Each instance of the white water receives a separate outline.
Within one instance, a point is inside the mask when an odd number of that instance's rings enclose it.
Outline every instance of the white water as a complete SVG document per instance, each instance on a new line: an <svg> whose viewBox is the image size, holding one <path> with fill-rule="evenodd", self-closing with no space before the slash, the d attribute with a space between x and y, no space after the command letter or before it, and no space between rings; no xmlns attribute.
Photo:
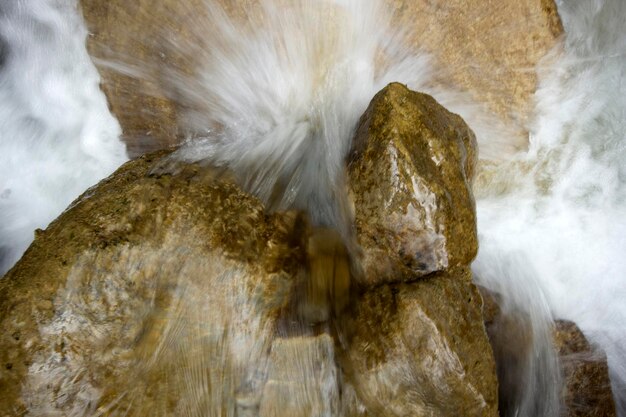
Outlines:
<svg viewBox="0 0 626 417"><path fill-rule="evenodd" d="M621 0L587 0L558 3L567 33L564 54L557 53L541 71L529 151L498 164L491 175L492 182L477 189L481 248L474 270L483 284L508 296L513 307L531 310L536 333L545 337L551 316L571 319L608 352L615 388L626 379L626 211L626 69L626 3ZM240 27L212 8L213 20L192 22L198 35L218 36L211 48L199 49L193 44L174 45L198 57L202 64L195 79L172 73L172 85L178 97L193 110L187 116L188 128L199 136L178 154L184 159L220 162L240 173L250 190L269 201L276 185L286 191L276 206L305 208L317 214L318 223L337 225L343 221L333 200L343 176L343 160L349 148L352 129L373 95L389 81L402 81L417 90L427 90L452 110L460 113L477 132L483 156L499 155L497 146L476 105L467 102L465 96L431 88L427 56L414 56L400 46L402 36L376 1L336 0L319 7L320 2L305 1L290 9L279 9L266 2L266 20L253 29ZM98 77L84 50L85 33L71 2L30 0L1 5L0 34L10 52L0 73L0 247L5 247L4 267L11 265L31 241L33 229L47 225L76 196L125 160L123 145L118 141L119 127L106 108L106 102L98 87ZM541 368L520 409L520 416L552 411L549 398L537 409L532 397L546 394L546 370ZM616 389L621 404L620 415L626 415L623 394ZM537 363L548 366L551 360L548 356Z"/></svg>
<svg viewBox="0 0 626 417"><path fill-rule="evenodd" d="M117 122L108 112L106 100L99 89L99 76L86 51L84 43L87 34L74 1L34 1L14 0L0 2L0 39L3 55L0 66L0 275L16 262L31 242L35 228L44 228L67 207L69 203L89 187L110 173L126 160L125 147L118 138L121 131Z"/></svg>
<svg viewBox="0 0 626 417"><path fill-rule="evenodd" d="M364 8L362 2L353 0L319 1L304 0L279 6L273 1L260 2L262 7L249 16L251 23L248 27L228 18L219 7L207 2L210 17L189 22L198 39L208 37L203 43L191 37L173 45L200 61L195 77L182 74L172 74L174 96L190 110L186 118L187 128L199 134L177 154L180 158L193 161L202 160L230 167L239 176L247 189L277 209L297 208L307 210L316 224L334 226L346 237L350 234L350 215L346 209L343 182L345 161L356 124L375 94L391 81L402 81L415 90L426 90L431 76L427 55L413 55L403 45L403 32L393 28L390 15L378 1L372 1Z"/></svg>
<svg viewBox="0 0 626 417"><path fill-rule="evenodd" d="M474 268L489 287L507 287L510 293L523 292L529 287L538 287L555 317L569 319L577 323L591 339L607 352L614 390L621 416L626 413L626 277L626 2L620 0L590 1L562 1L558 3L566 32L565 47L555 50L539 73L541 82L536 95L536 116L531 128L530 149L509 165L503 165L493 177L495 182L477 191L478 221L481 249Z"/></svg>

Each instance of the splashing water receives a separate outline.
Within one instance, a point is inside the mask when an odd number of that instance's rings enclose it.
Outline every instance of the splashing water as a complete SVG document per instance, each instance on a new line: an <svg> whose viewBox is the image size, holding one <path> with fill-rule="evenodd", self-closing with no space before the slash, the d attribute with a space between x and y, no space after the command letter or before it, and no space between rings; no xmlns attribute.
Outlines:
<svg viewBox="0 0 626 417"><path fill-rule="evenodd" d="M99 75L90 60L84 45L86 33L74 1L18 1L3 2L0 6L0 276L16 262L31 242L35 228L43 228L66 208L68 204L88 187L110 173L126 160L124 145L118 139L120 127L108 111L106 101L99 88Z"/></svg>
<svg viewBox="0 0 626 417"><path fill-rule="evenodd" d="M344 236L349 234L350 220L341 204L345 199L343 184L344 167L355 126L374 94L391 81L403 81L413 89L424 90L429 77L427 57L411 55L402 45L402 32L392 30L391 18L377 1L366 6L355 0L340 0L327 2L297 1L282 7L271 1L262 2L259 12L249 16L251 25L246 27L227 17L220 7L208 2L209 18L193 24L200 38L210 32L208 44L194 40L176 44L176 48L188 51L199 58L200 63L195 77L173 74L172 81L176 96L189 110L185 126L198 135L178 153L178 157L190 161L207 160L214 164L227 166L240 176L245 188L276 209L306 209L316 224L338 228Z"/></svg>
<svg viewBox="0 0 626 417"><path fill-rule="evenodd" d="M317 223L346 228L345 212L336 204L353 129L373 95L390 81L405 82L411 89L430 92L445 106L458 113L476 130L482 155L506 159L494 164L486 162L476 189L481 247L474 269L480 282L505 296L505 307L531 312L537 360L530 368L529 388L513 412L520 416L553 415L558 407L554 382L554 358L546 347L552 316L572 320L607 351L620 415L626 415L626 331L626 309L621 301L626 297L626 169L625 165L626 99L626 4L621 0L558 2L567 35L562 49L555 50L541 69L528 153L512 157L500 154L487 117L463 95L433 87L428 58L403 47L404 33L394 26L384 7L376 1L339 0L323 2L301 0L283 8L271 1L262 2L261 17L244 26L207 1L209 19L189 22L195 35L185 43L174 42L169 45L195 57L198 64L193 77L174 70L169 74L170 93L188 109L184 123L193 139L176 154L188 161L206 160L233 168L248 189L276 207L308 209ZM98 88L98 76L84 48L85 31L72 1L30 1L0 5L0 273L14 263L31 241L33 229L47 225L76 196L127 159L118 138L120 130Z"/></svg>
<svg viewBox="0 0 626 417"><path fill-rule="evenodd" d="M626 294L626 98L626 3L621 0L558 2L566 33L564 44L547 57L539 72L541 82L536 95L535 119L530 130L530 150L496 169L486 168L486 180L477 190L478 228L482 246L473 269L486 286L507 291L511 299L520 299L517 295L526 293L528 287L536 287L539 293L526 310L542 305L544 296L553 316L575 321L590 339L606 350L619 415L626 415L626 331L626 308L623 301Z"/></svg>

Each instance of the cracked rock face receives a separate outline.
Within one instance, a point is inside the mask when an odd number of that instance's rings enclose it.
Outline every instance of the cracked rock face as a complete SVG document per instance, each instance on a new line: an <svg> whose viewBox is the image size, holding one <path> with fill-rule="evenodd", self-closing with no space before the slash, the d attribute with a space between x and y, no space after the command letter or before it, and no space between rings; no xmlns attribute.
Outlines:
<svg viewBox="0 0 626 417"><path fill-rule="evenodd" d="M168 153L153 154L127 163L109 178L89 190L44 231L39 232L32 246L0 283L0 415L56 415L285 416L497 416L497 386L494 363L482 321L481 300L470 280L468 265L476 251L473 201L469 189L475 157L472 134L458 117L447 112L431 98L392 84L376 96L363 118L350 168L350 195L355 201L357 238L363 249L364 279L341 316L313 326L300 322L296 313L298 289L310 275L312 232L303 214L292 212L268 213L259 200L243 192L228 174L208 167L182 164L175 174L155 174ZM411 236L419 241L419 248L412 247ZM380 267L373 259L389 259Z"/></svg>

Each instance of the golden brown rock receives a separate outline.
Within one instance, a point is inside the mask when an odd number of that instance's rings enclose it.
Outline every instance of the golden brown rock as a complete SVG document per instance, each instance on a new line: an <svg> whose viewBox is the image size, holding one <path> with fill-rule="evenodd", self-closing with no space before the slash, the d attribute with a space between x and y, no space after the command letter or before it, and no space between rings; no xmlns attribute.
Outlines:
<svg viewBox="0 0 626 417"><path fill-rule="evenodd" d="M468 266L457 253L446 270L423 277L413 273L412 282L369 287L335 323L306 324L298 320L298 298L310 275L344 276L348 267L333 260L346 257L332 231L310 229L304 216L293 212L268 214L259 200L243 192L224 171L181 163L173 174L158 174L168 153L159 153L132 161L85 194L44 231L39 232L32 246L0 284L0 415L38 415L289 416L495 416L497 389L493 360L481 319L480 299L470 281ZM434 210L447 210L464 198L471 203L467 180L471 174L472 158L462 159L467 145L471 149L471 132L430 98L393 84L375 99L364 124L407 133L409 123L423 123L430 133L409 142L390 136L377 136L362 145L362 155L353 162L352 190L362 217L381 218L383 206L358 192L393 193L399 202L411 201L417 214L431 200L415 199L415 192L385 188L396 182L392 171L360 169L358 163L387 167L385 159L367 155L371 145L394 145L405 159L397 158L416 183L425 177L439 199L446 187L451 200L426 208L437 221L459 221ZM412 273L405 263L390 262L389 277ZM441 223L442 228L470 234L464 240L475 239L474 228ZM406 217L403 203L387 206L389 217ZM431 151L452 161L435 164L430 154L410 154ZM347 291L336 279L330 287L334 296ZM398 127L380 121L399 112L405 116L392 118ZM376 174L377 189L361 186ZM375 250L373 239L365 249ZM472 204L464 210L473 214ZM388 248L381 245L381 257Z"/></svg>
<svg viewBox="0 0 626 417"><path fill-rule="evenodd" d="M430 96L410 91L403 85L395 83L389 85L375 96L360 122L354 142L355 151L349 166L349 184L355 205L357 234L364 253L363 263L365 274L363 285L374 285L386 282L408 281L427 274L460 265L468 265L477 253L477 241L474 202L471 190L471 181L476 160L476 141L474 135L460 117L447 111Z"/></svg>
<svg viewBox="0 0 626 417"><path fill-rule="evenodd" d="M0 410L11 410L12 415L90 414L167 415L232 415L240 390L262 390L264 368L279 314L290 300L290 290L304 260L305 248L300 249L299 236L291 236L296 218L295 214L267 215L262 204L225 179L216 179L212 170L189 166L176 176L151 177L147 174L155 163L149 157L126 164L109 179L87 193L38 237L20 262L0 282L0 314L1 320L0 359L4 365L0 372Z"/></svg>
<svg viewBox="0 0 626 417"><path fill-rule="evenodd" d="M470 281L471 274L467 268L459 268L447 273L440 273L410 284L384 285L368 292L357 302L354 315L345 326L353 331L344 358L347 382L353 386L357 397L371 415L379 417L396 416L498 416L497 387L494 362L482 322L480 294Z"/></svg>
<svg viewBox="0 0 626 417"><path fill-rule="evenodd" d="M531 109L531 102L537 83L535 68L541 59L556 43L563 31L554 0L504 0L487 2L482 0L385 0L393 7L399 25L414 29L413 47L431 53L434 57L440 83L469 92L477 102L485 103L491 111L504 120L506 124L513 127L520 147L526 145L526 125Z"/></svg>
<svg viewBox="0 0 626 417"><path fill-rule="evenodd" d="M554 337L555 347L558 353L562 369L563 384L562 391L563 405L564 409L561 415L569 417L612 417L616 415L615 405L610 382L606 355L598 349L592 347L578 327L572 322L559 320L555 324Z"/></svg>
<svg viewBox="0 0 626 417"><path fill-rule="evenodd" d="M337 416L340 398L337 371L335 367L334 348L334 340L325 333L319 336L297 337L286 339L276 339L272 347L270 358L268 380L265 386L259 410L258 417L270 417L291 416L298 417L321 416Z"/></svg>

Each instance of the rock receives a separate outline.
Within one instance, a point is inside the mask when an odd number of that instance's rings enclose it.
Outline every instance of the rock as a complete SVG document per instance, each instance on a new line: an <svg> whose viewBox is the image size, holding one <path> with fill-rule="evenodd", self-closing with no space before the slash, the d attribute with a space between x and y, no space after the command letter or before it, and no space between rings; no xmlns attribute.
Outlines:
<svg viewBox="0 0 626 417"><path fill-rule="evenodd" d="M481 320L480 295L470 280L469 268L465 267L448 272L435 274L425 279L409 284L384 285L366 293L356 304L354 316L348 319L346 326L353 332L344 357L347 381L352 385L357 397L372 416L498 416L497 384L493 359Z"/></svg>
<svg viewBox="0 0 626 417"><path fill-rule="evenodd" d="M487 2L476 0L431 1L427 0L385 0L394 12L394 23L415 34L406 47L416 52L427 51L434 56L438 85L469 91L476 102L483 103L513 130L518 139L518 148L526 145L525 125L528 118L532 96L536 88L536 76L533 70L539 61L555 44L562 30L553 0L534 0ZM203 26L202 16L207 13L203 0L190 0L183 2L172 0L149 1L99 0L80 0L90 34L87 45L102 76L102 86L113 113L120 121L131 156L179 143L183 135L180 124L182 109L175 93L165 89L169 69L184 74L192 73L196 65L195 56L166 46L180 41L200 46L210 34L210 29L203 27L198 35L191 26ZM232 16L242 17L254 13L259 0L215 0Z"/></svg>
<svg viewBox="0 0 626 417"><path fill-rule="evenodd" d="M312 416L333 416L338 415L340 396L338 385L338 378L334 355L334 341L329 335L323 334L319 336L297 337L286 339L276 339L272 346L270 358L270 370L268 374L268 380L265 385L258 415L262 417L295 416L305 417Z"/></svg>
<svg viewBox="0 0 626 417"><path fill-rule="evenodd" d="M5 366L0 371L0 410L13 410L11 414L60 415L125 412L129 415L181 415L188 413L203 415L223 415L233 412L239 390L262 389L264 370L279 314L289 301L293 282L299 275L305 249L292 234L298 220L295 214L266 215L263 204L211 170L188 165L178 176L153 177L148 174L160 158L154 156L130 162L85 195L40 234L19 263L0 282L0 312L2 333L0 337L0 359Z"/></svg>
<svg viewBox="0 0 626 417"><path fill-rule="evenodd" d="M606 355L598 347L592 347L575 323L569 321L557 320L555 324L554 337L555 348L558 353L562 369L563 386L562 391L563 404L564 408L562 416L573 417L603 417L616 416L616 410L609 377L609 372Z"/></svg>
<svg viewBox="0 0 626 417"><path fill-rule="evenodd" d="M471 184L476 158L476 141L474 135L460 117L447 111L430 96L408 90L404 85L393 83L377 94L361 119L354 141L355 152L349 165L349 185L355 207L357 234L364 253L363 261L365 276L361 284L371 286L387 282L407 281L435 272L461 265L469 265L477 253L475 205L471 190Z"/></svg>
<svg viewBox="0 0 626 417"><path fill-rule="evenodd" d="M180 142L178 119L181 109L174 98L162 86L167 75L164 70L169 67L184 67L190 64L181 57L173 55L172 50L164 47L164 31L172 31L172 36L189 34L189 28L182 24L172 26L171 22L181 18L190 10L200 14L202 0L193 0L182 3L168 0L156 2L143 0L130 2L115 0L103 2L98 0L81 0L80 3L89 33L87 41L88 51L93 58L102 78L101 87L107 97L111 111L119 121L123 130L123 136L132 157L153 150L167 148Z"/></svg>
<svg viewBox="0 0 626 417"><path fill-rule="evenodd" d="M395 17L399 25L414 29L413 48L429 52L433 56L438 73L437 77L441 84L469 92L475 101L486 104L490 112L496 114L511 129L516 138L507 138L508 143L517 143L517 147L525 147L527 143L526 125L532 109L532 98L537 86L537 78L534 70L541 60L558 42L563 30L554 0L503 0L495 2L487 2L480 0L454 0L442 1L420 0L385 0L395 11Z"/></svg>
<svg viewBox="0 0 626 417"><path fill-rule="evenodd" d="M566 417L591 416L616 416L615 403L612 393L606 356L599 348L591 346L575 323L556 319L552 332L552 347L557 355L561 373L561 387L558 392L561 404L560 416ZM529 319L525 313L519 311L503 312L499 305L502 301L501 296L483 287L479 287L484 301L484 319L499 370L500 396L501 415L508 415L507 410L514 407L521 394L520 387L520 375L526 370L529 355L536 355L532 350L533 329Z"/></svg>
<svg viewBox="0 0 626 417"><path fill-rule="evenodd" d="M268 213L259 200L241 191L228 172L181 162L174 174L158 174L168 152L156 153L127 163L113 175L85 193L46 229L38 234L24 256L0 282L0 410L11 415L83 415L87 414L249 416L495 416L498 408L495 367L481 318L481 301L470 281L468 265L475 248L463 252L448 241L447 229L469 234L464 241L475 239L475 227L459 227L448 212L437 214L436 207L448 210L464 201L471 205L458 213L474 222L469 187L473 160L462 156L473 140L458 118L446 112L430 98L392 84L375 99L363 122L360 149L353 159L352 193L361 219L380 219L384 206L368 203L364 191L391 193L398 201L388 207L390 218L411 219L404 202L414 204L415 214L429 204L429 213L443 229L449 266L427 276L413 271L404 263L390 262L386 273L402 279L374 280L378 286L364 285L343 315L330 322L309 325L298 320L299 298L310 274L325 266L316 261L342 255L325 242L328 231L311 229L304 214L292 212ZM393 172L365 167L389 165L389 157L367 153L372 146L397 149L408 183L430 180L422 189L434 198L424 200L404 183L380 178ZM378 126L404 133L410 121L430 127L422 137L407 136L408 141L373 129ZM363 224L359 229L368 252L377 249ZM430 154L411 156L408 152L432 152L452 160L434 164ZM397 128L381 119L392 115ZM386 237L388 248L400 247ZM439 200L448 186L448 200ZM381 244L380 257L388 249ZM386 255L397 260L398 252Z"/></svg>

